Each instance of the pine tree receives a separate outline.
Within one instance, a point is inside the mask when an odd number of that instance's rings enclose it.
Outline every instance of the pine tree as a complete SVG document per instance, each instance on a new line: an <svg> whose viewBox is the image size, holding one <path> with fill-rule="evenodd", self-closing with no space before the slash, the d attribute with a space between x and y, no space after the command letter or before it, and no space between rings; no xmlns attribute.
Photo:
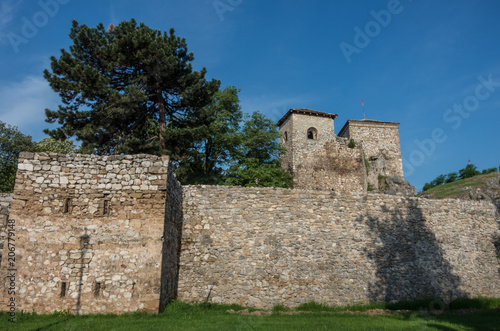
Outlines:
<svg viewBox="0 0 500 331"><path fill-rule="evenodd" d="M107 29L101 23L94 29L74 21L69 35L73 42L68 51L63 49L59 58L51 57L51 72L45 69L44 74L53 90L59 93L62 103L56 111L46 109L47 122L61 124L59 128L43 131L58 140L73 136L82 142L79 152L102 154L131 153L169 154L175 158L183 154L176 143L183 138L195 135L200 111L210 103L220 84L217 80L207 82L205 78L206 70L194 71L192 67L193 54L188 52L186 41L175 35L173 28L169 34L148 27L142 23L138 24L133 19Z"/></svg>

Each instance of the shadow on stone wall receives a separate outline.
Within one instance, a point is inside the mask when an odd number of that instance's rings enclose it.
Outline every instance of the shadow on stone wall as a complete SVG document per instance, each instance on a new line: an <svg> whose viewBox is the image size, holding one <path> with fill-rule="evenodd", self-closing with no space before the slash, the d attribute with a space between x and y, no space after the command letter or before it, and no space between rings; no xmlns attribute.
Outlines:
<svg viewBox="0 0 500 331"><path fill-rule="evenodd" d="M409 200L406 211L396 208L390 211L386 206L382 206L383 212L393 215L388 219L380 219L372 217L362 217L357 220L368 225L371 233L372 242L367 243L366 253L376 266L375 279L369 287L369 297L372 302L380 301L407 300L433 297L442 298L446 301L464 296L458 289L460 282L459 277L453 274L449 263L444 260L442 250L436 240L435 235L426 227L424 215L416 200Z"/></svg>
<svg viewBox="0 0 500 331"><path fill-rule="evenodd" d="M496 251L496 255L499 260L500 258L500 202L496 202L495 204L497 209L497 213L496 217L497 221L499 224L499 228L496 235L493 239L494 240L494 244ZM500 274L500 268L499 266L498 270L499 276Z"/></svg>
<svg viewBox="0 0 500 331"><path fill-rule="evenodd" d="M177 298L180 260L182 232L183 218L183 208L182 210L183 201L182 188L173 175L170 173L167 185L167 193L165 207L165 218L163 234L160 295L159 308L160 314L165 309L166 305Z"/></svg>
<svg viewBox="0 0 500 331"><path fill-rule="evenodd" d="M81 299L83 282L84 268L85 264L84 261L84 257L88 249L88 246L90 241L90 237L87 233L87 229L85 229L85 233L81 236L80 237L80 242L81 258L79 271L78 282L78 290L76 308L76 315L80 315L81 305Z"/></svg>

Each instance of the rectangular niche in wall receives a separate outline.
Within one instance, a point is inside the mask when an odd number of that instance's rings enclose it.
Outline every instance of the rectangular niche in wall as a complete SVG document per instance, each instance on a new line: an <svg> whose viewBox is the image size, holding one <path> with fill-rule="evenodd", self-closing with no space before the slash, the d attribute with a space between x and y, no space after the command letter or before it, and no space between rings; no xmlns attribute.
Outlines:
<svg viewBox="0 0 500 331"><path fill-rule="evenodd" d="M95 284L94 282L94 290L93 288L94 297L97 298L100 296L101 287L101 283L100 282L96 282Z"/></svg>
<svg viewBox="0 0 500 331"><path fill-rule="evenodd" d="M101 215L104 216L109 216L110 214L111 201L108 199L106 199L101 201L100 206Z"/></svg>
<svg viewBox="0 0 500 331"><path fill-rule="evenodd" d="M62 282L61 284L61 288L60 297L65 297L66 295L67 288L67 284L66 282Z"/></svg>
<svg viewBox="0 0 500 331"><path fill-rule="evenodd" d="M71 197L67 197L64 199L63 206L63 213L71 213L72 211L73 206L72 202L72 198Z"/></svg>

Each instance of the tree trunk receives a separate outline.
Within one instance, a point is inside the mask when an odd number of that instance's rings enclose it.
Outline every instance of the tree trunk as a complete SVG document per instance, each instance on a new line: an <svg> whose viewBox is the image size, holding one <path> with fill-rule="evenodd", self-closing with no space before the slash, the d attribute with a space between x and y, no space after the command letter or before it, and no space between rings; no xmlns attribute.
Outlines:
<svg viewBox="0 0 500 331"><path fill-rule="evenodd" d="M159 117L159 139L160 151L160 155L164 155L165 145L163 134L165 132L166 128L166 117L164 100L163 99L161 90L158 85L157 83L156 97L157 95L157 105Z"/></svg>

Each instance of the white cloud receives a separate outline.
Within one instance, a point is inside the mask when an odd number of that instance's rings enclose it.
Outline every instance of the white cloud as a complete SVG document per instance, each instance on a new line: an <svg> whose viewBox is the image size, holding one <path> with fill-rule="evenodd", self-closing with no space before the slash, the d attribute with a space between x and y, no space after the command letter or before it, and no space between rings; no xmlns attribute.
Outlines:
<svg viewBox="0 0 500 331"><path fill-rule="evenodd" d="M0 37L2 37L6 35L5 31L8 25L14 18L14 14L17 10L18 6L22 3L22 0L1 0L0 3Z"/></svg>
<svg viewBox="0 0 500 331"><path fill-rule="evenodd" d="M0 100L2 100L2 105L0 109L0 120L11 125L17 126L21 132L30 135L36 140L44 137L42 130L51 124L45 123L45 108L56 109L59 102L59 98L57 94L53 92L48 83L42 77L32 76L27 76L22 82L10 83L5 83L0 86Z"/></svg>

